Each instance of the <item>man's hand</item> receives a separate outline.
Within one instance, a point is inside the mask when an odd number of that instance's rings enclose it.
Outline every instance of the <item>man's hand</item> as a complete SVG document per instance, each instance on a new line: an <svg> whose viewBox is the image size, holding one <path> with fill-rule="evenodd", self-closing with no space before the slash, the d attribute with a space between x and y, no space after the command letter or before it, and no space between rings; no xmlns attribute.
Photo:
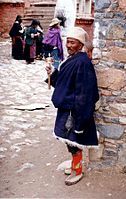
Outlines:
<svg viewBox="0 0 126 199"><path fill-rule="evenodd" d="M52 68L50 64L48 64L45 69L46 69L48 75L51 75L52 72Z"/></svg>

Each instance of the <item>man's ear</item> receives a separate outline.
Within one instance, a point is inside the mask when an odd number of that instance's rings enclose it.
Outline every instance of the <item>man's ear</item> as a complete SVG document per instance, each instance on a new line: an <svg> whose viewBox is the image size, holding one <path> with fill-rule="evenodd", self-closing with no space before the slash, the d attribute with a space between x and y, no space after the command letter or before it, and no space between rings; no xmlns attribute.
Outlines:
<svg viewBox="0 0 126 199"><path fill-rule="evenodd" d="M81 42L80 45L79 50L82 50L84 46Z"/></svg>

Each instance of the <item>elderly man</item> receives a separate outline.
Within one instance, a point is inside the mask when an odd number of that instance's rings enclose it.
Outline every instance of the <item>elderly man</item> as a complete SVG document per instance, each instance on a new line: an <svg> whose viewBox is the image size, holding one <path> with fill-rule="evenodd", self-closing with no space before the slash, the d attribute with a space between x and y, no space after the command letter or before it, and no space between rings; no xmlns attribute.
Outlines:
<svg viewBox="0 0 126 199"><path fill-rule="evenodd" d="M55 88L52 97L52 101L54 105L57 109L57 115L55 123L54 131L55 137L64 142L67 146L68 150L72 155L71 174L66 178L65 183L67 185L71 185L76 183L81 180L83 176L82 167L82 151L85 146L89 146L98 145L98 141L97 137L96 128L94 120L93 115L95 108L95 103L98 101L99 97L97 85L97 81L95 71L93 66L91 62L86 53L87 52L82 52L87 34L82 28L78 27L74 27L71 31L67 36L67 40L66 45L69 56L60 66L59 72L57 69L52 73L50 66L47 66L46 69L48 74L51 74L51 85Z"/></svg>

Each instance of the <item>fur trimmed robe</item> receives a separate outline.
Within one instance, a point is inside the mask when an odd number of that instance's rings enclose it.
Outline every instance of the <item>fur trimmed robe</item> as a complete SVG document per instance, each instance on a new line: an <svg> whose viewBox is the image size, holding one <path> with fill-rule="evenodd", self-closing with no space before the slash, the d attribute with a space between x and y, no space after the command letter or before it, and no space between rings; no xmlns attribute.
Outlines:
<svg viewBox="0 0 126 199"><path fill-rule="evenodd" d="M96 128L93 115L95 110L95 103L98 101L99 97L98 91L97 82L95 71L93 65L85 52L78 52L78 53L70 57L60 65L60 71L55 70L55 71L51 76L51 83L55 88L52 97L52 101L54 105L57 109L57 115L55 123L54 132L56 137L64 142L73 146L77 146L78 148L82 148L86 145L87 146L98 145L98 141L97 137ZM72 129L68 132L65 126L68 116L71 114L73 118L73 125Z"/></svg>

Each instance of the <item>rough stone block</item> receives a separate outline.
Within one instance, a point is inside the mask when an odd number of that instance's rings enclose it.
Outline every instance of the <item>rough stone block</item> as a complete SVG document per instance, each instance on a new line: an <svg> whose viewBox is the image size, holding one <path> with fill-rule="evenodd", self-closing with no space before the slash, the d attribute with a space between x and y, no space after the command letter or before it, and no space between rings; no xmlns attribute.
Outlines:
<svg viewBox="0 0 126 199"><path fill-rule="evenodd" d="M125 72L117 69L111 68L106 68L102 69L96 69L97 76L98 80L98 83L99 87L104 88L106 88L114 90L119 90L125 86L125 82L126 76Z"/></svg>
<svg viewBox="0 0 126 199"><path fill-rule="evenodd" d="M112 60L120 62L126 63L126 48L115 47L111 47L109 53L108 51L107 58L110 60Z"/></svg>
<svg viewBox="0 0 126 199"><path fill-rule="evenodd" d="M110 0L102 1L104 0L97 0L95 3L95 10L98 11L109 7L111 3Z"/></svg>
<svg viewBox="0 0 126 199"><path fill-rule="evenodd" d="M103 136L107 138L116 139L120 139L124 132L124 127L120 125L114 124L108 124L110 125L104 124L97 124L97 128L100 134Z"/></svg>
<svg viewBox="0 0 126 199"><path fill-rule="evenodd" d="M105 142L111 143L112 145L116 145L116 142L118 141L111 139L105 138L105 140L104 138Z"/></svg>
<svg viewBox="0 0 126 199"><path fill-rule="evenodd" d="M112 94L112 92L104 89L101 89L101 94L105 96L111 96Z"/></svg>
<svg viewBox="0 0 126 199"><path fill-rule="evenodd" d="M99 48L94 48L93 53L93 59L100 59L102 56L102 54Z"/></svg>
<svg viewBox="0 0 126 199"><path fill-rule="evenodd" d="M118 156L118 163L122 165L126 165L126 143L124 143L124 145L123 143L119 149Z"/></svg>
<svg viewBox="0 0 126 199"><path fill-rule="evenodd" d="M104 146L103 144L99 144L99 147L97 148L90 148L89 151L89 160L92 161L97 161L101 159L103 154Z"/></svg>
<svg viewBox="0 0 126 199"><path fill-rule="evenodd" d="M121 125L122 124L126 125L126 117L119 117L119 121Z"/></svg>
<svg viewBox="0 0 126 199"><path fill-rule="evenodd" d="M120 25L110 24L106 33L106 38L109 39L114 40L112 39L118 40L119 39L123 39L126 32L126 30Z"/></svg>
<svg viewBox="0 0 126 199"><path fill-rule="evenodd" d="M119 5L120 9L125 11L126 9L126 1L124 0L119 0Z"/></svg>
<svg viewBox="0 0 126 199"><path fill-rule="evenodd" d="M105 148L103 156L105 160L106 159L117 160L118 156L117 150L115 149L109 148Z"/></svg>
<svg viewBox="0 0 126 199"><path fill-rule="evenodd" d="M118 116L116 117L106 115L108 116L103 115L105 116L103 116L103 121L106 123L112 123L119 124L119 120Z"/></svg>
<svg viewBox="0 0 126 199"><path fill-rule="evenodd" d="M111 108L113 112L118 115L126 116L126 103L111 103L109 104L110 108L110 110Z"/></svg>
<svg viewBox="0 0 126 199"><path fill-rule="evenodd" d="M104 145L105 147L110 148L116 149L117 148L116 144L113 144L109 142L105 142Z"/></svg>

